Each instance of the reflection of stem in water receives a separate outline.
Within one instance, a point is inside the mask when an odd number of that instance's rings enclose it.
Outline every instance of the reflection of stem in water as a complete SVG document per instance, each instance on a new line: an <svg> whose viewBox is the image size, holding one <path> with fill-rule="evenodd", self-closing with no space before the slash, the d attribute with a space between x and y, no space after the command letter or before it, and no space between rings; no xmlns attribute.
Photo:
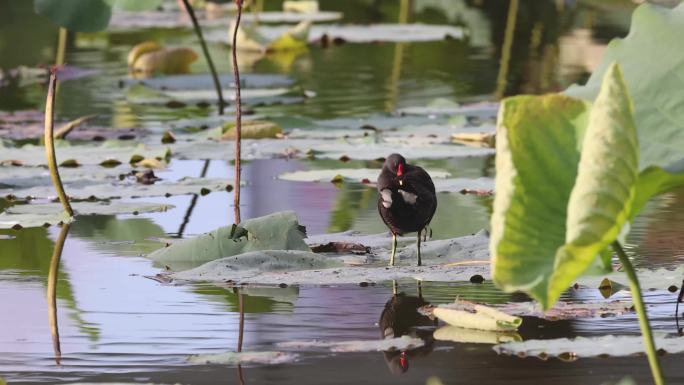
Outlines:
<svg viewBox="0 0 684 385"><path fill-rule="evenodd" d="M507 79L511 53L515 29L518 5L518 0L510 0L507 18L507 21L504 40L501 51L501 56L498 75L497 78L497 86L495 94L495 99L501 99L505 92L507 84Z"/></svg>
<svg viewBox="0 0 684 385"><path fill-rule="evenodd" d="M190 218L198 200L199 195L194 193L192 199L184 217L182 224L179 228L177 237L181 238L184 233L186 227L189 222ZM206 159L201 172L200 177L203 178L206 176L210 161L209 159Z"/></svg>
<svg viewBox="0 0 684 385"><path fill-rule="evenodd" d="M234 192L234 223L237 224L241 222L240 213L240 190L241 168L241 89L239 69L237 59L237 34L240 24L242 9L242 0L236 0L237 8L237 16L232 41L232 56L234 75L236 103L236 122L235 126L236 130L235 145L235 169Z"/></svg>
<svg viewBox="0 0 684 385"><path fill-rule="evenodd" d="M218 99L219 107L219 115L223 115L225 102L222 95L222 89L216 70L205 41L200 26L193 9L188 0L183 0L185 8L192 22L196 34L198 38L204 55L210 70L212 76Z"/></svg>
<svg viewBox="0 0 684 385"><path fill-rule="evenodd" d="M253 17L253 24L256 28L259 24L259 15L263 10L263 0L253 0L250 5Z"/></svg>
<svg viewBox="0 0 684 385"><path fill-rule="evenodd" d="M65 61L65 57L67 41L67 28L59 28L58 43L56 56L55 63L56 66L60 66L64 65Z"/></svg>
<svg viewBox="0 0 684 385"><path fill-rule="evenodd" d="M57 81L56 68L52 67L50 70L50 77L48 87L48 91L45 109L44 138L47 161L52 182L57 192L60 201L69 216L73 216L74 214L67 197L60 177L56 158L53 133L54 129L54 121L55 89Z"/></svg>
<svg viewBox="0 0 684 385"><path fill-rule="evenodd" d="M47 283L48 320L52 337L54 354L56 363L59 365L61 360L61 351L58 326L57 313L57 284L59 269L59 265L65 241L69 231L70 225L65 223L61 228L59 236L55 244L50 264Z"/></svg>
<svg viewBox="0 0 684 385"><path fill-rule="evenodd" d="M237 351L239 354L242 350L244 331L244 301L243 294L237 289L238 298L239 320L239 330ZM238 370L238 378L241 385L244 385L244 380L243 373L241 365L238 364L237 368Z"/></svg>
<svg viewBox="0 0 684 385"><path fill-rule="evenodd" d="M390 112L394 111L396 108L399 90L399 83L401 74L403 54L405 43L395 43L395 47L392 65L392 68L389 85L389 89L390 93L385 106L385 111ZM406 24L408 21L410 0L400 0L400 7L399 11L398 24Z"/></svg>
<svg viewBox="0 0 684 385"><path fill-rule="evenodd" d="M238 341L237 352L241 352L242 350L244 331L244 301L243 294L238 290L238 298L239 320L239 332Z"/></svg>
<svg viewBox="0 0 684 385"><path fill-rule="evenodd" d="M616 252L629 280L630 291L633 299L634 306L639 322L649 363L655 384L658 385L664 385L664 381L653 336L648 318L647 312L644 304L638 279L630 260L622 248L621 244L617 240L611 245Z"/></svg>
<svg viewBox="0 0 684 385"><path fill-rule="evenodd" d="M679 303L681 303L684 299L684 280L683 280L681 285L679 294L676 303L675 316L676 326L678 334L682 335L682 330L679 326Z"/></svg>

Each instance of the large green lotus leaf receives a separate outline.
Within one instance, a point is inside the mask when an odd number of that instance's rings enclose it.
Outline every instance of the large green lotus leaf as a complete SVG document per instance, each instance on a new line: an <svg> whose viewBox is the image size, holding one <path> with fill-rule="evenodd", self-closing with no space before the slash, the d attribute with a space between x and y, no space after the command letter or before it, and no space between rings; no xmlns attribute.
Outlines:
<svg viewBox="0 0 684 385"><path fill-rule="evenodd" d="M551 277L547 297L542 296L542 304L547 307L552 305L564 290L592 264L598 254L616 240L624 224L628 221L632 208L638 176L639 148L636 130L633 119L631 102L620 70L617 64L613 64L606 72L601 90L592 107L589 122L583 143L576 181L567 206L566 243L556 254L554 271Z"/></svg>
<svg viewBox="0 0 684 385"><path fill-rule="evenodd" d="M167 265L176 270L194 267L210 261L252 251L269 250L291 250L310 251L309 246L303 241L306 235L298 221L296 215L293 211L284 211L275 213L262 217L246 220L239 224L235 229L231 226L222 227L193 239L176 243L152 253L148 256L157 262Z"/></svg>
<svg viewBox="0 0 684 385"><path fill-rule="evenodd" d="M638 132L640 147L640 170L644 170L651 166L659 166L671 173L684 172L684 162L680 162L684 157L684 95L681 91L684 87L684 50L671 49L679 44L684 33L684 4L680 5L672 10L646 3L637 8L633 14L630 32L624 39L613 39L607 48L600 66L595 70L585 86L572 86L565 91L567 95L592 101L598 94L602 78L612 62L616 62L620 65L631 97L634 103L634 118Z"/></svg>
<svg viewBox="0 0 684 385"><path fill-rule="evenodd" d="M46 17L59 26L66 28L72 31L89 32L95 32L106 28L109 22L111 15L111 9L107 2L100 0L34 0L34 9L38 14Z"/></svg>
<svg viewBox="0 0 684 385"><path fill-rule="evenodd" d="M529 292L537 299L547 302L547 287L554 268L556 251L565 244L566 230L567 204L575 182L580 155L579 151L588 117L588 103L558 94L542 96L521 96L505 99L502 103L497 130L497 150L494 210L491 220L491 233L492 275L498 285L507 291L521 290Z"/></svg>
<svg viewBox="0 0 684 385"><path fill-rule="evenodd" d="M38 204L18 205L10 207L0 214L0 229L21 228L39 227L71 222L72 218L64 211L60 203L47 203L45 204ZM165 204L134 202L76 202L71 204L76 216L83 215L90 215L99 214L103 215L126 214L133 214L155 212L163 212L174 206Z"/></svg>
<svg viewBox="0 0 684 385"><path fill-rule="evenodd" d="M593 107L588 121L584 120L590 107L583 102L560 95L510 98L504 101L499 121L497 138L497 191L492 218L493 279L507 291L522 290L528 292L546 308L550 307L575 279L590 267L600 253L615 239L631 213L637 182L638 146L629 97L618 67L614 65L606 74L602 90Z"/></svg>

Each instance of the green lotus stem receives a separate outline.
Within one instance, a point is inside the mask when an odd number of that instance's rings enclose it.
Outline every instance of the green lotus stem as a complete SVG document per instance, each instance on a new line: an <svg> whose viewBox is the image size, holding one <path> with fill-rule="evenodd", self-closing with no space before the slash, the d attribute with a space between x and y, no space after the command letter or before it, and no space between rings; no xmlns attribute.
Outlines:
<svg viewBox="0 0 684 385"><path fill-rule="evenodd" d="M644 302L641 293L639 281L634 269L628 257L624 251L619 241L615 241L612 245L613 249L617 254L621 263L627 274L629 281L630 289L643 337L649 363L655 384L658 385L663 385L665 384L661 369L653 336Z"/></svg>
<svg viewBox="0 0 684 385"><path fill-rule="evenodd" d="M55 64L58 66L64 65L65 59L66 48L67 40L67 29L63 27L59 29L57 51Z"/></svg>
<svg viewBox="0 0 684 385"><path fill-rule="evenodd" d="M183 0L183 3L191 20L196 34L198 38L204 55L209 67L217 94L219 105L219 115L223 115L225 102L223 98L221 85L212 59L202 33L201 28L195 14L194 10L188 0Z"/></svg>
<svg viewBox="0 0 684 385"><path fill-rule="evenodd" d="M505 92L507 81L508 70L510 61L511 52L515 30L518 6L518 0L510 0L505 31L504 40L501 51L502 51L497 79L497 85L495 95L497 100L502 98Z"/></svg>
<svg viewBox="0 0 684 385"><path fill-rule="evenodd" d="M232 40L232 57L234 74L236 102L236 118L235 157L234 204L234 223L240 223L240 190L241 168L241 94L241 88L239 70L237 60L237 35L240 23L242 10L242 0L235 0L237 7L237 15L235 27Z"/></svg>
<svg viewBox="0 0 684 385"><path fill-rule="evenodd" d="M55 244L50 264L47 283L48 320L52 337L54 354L56 363L59 365L61 360L61 349L58 325L57 312L57 289L57 285L59 266L64 245L70 226L69 224L64 224L61 229L59 236Z"/></svg>
<svg viewBox="0 0 684 385"><path fill-rule="evenodd" d="M73 216L74 213L63 187L58 168L55 151L53 134L54 126L54 112L56 85L57 80L56 67L50 68L50 77L48 87L48 92L45 109L44 138L47 161L52 182L57 192L60 201L69 216Z"/></svg>

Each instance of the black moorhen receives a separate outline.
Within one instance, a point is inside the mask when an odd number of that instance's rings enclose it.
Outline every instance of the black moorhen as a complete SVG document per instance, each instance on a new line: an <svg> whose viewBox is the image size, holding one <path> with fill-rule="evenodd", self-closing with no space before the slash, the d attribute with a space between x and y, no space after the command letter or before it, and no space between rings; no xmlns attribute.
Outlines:
<svg viewBox="0 0 684 385"><path fill-rule="evenodd" d="M385 161L377 182L377 186L379 194L378 201L379 214L392 233L393 239L390 265L394 266L397 243L397 235L413 232L418 232L417 241L417 250L418 266L422 265L420 251L421 233L431 221L437 206L435 187L429 174L421 167L408 164L403 156L395 153L389 156Z"/></svg>

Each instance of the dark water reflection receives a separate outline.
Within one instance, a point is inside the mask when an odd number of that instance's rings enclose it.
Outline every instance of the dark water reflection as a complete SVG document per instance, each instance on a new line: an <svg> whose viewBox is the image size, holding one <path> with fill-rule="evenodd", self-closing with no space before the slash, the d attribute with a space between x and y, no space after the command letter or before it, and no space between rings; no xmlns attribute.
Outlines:
<svg viewBox="0 0 684 385"><path fill-rule="evenodd" d="M53 271L61 360L56 366L48 314L47 285L53 254L62 229L54 227L0 232L15 238L0 240L0 375L13 383L67 383L72 381L181 383L314 384L424 383L429 376L438 376L447 384L587 384L633 376L640 384L650 381L646 360L642 357L581 360L573 363L497 356L488 345L456 344L431 340L432 329L424 318L400 329L430 341L428 350L408 354L410 370L403 370L400 354L371 353L331 354L321 351L305 351L294 364L267 366L188 365L187 355L236 351L240 338L240 308L244 309L244 351L274 350L277 343L295 340L340 340L377 339L384 335L387 313L402 297L432 303L450 302L457 298L498 304L521 299L498 291L491 283L424 284L419 295L415 282L400 282L396 293L391 284L353 286L230 289L204 284L182 286L164 285L143 277L160 271L142 256L159 246L158 238L193 236L232 222L231 193L221 192L201 197L186 196L146 199L176 205L169 212L137 216L82 216L70 227L61 258ZM469 41L446 41L416 44L377 44L312 47L309 53L296 57L266 57L244 68L245 73L285 73L304 89L315 91L316 97L297 104L256 107L254 112L287 122L303 118L323 119L389 113L400 107L424 104L437 96L463 101L490 99L495 91L506 12L499 1L413 1L412 21L464 25L473 31ZM575 47L601 48L610 37L625 34L632 4L616 2L605 13L596 2L521 1L521 17L513 43L512 58L504 94L557 90L587 75L590 58L569 55ZM303 160L259 160L245 164L242 217L248 218L293 208L311 235L351 229L374 234L386 230L376 213L376 191L361 184L295 183L274 179L283 172L322 167L369 167L365 162L318 164ZM122 63L129 48L141 40L155 38L174 44L194 44L194 37L185 30L154 30L83 35L71 42L66 59L70 65L99 70L99 75L62 84L58 113L64 120L97 112L99 124L118 127L152 124L160 126L183 117L203 117L209 112L196 109L139 108L126 102L118 80L127 73ZM684 189L655 199L634 225L628 242L639 266L672 266L684 260ZM51 62L54 53L56 29L32 13L30 0L0 0L0 69ZM433 226L436 239L466 235L487 227L492 198L442 193ZM520 333L523 338L549 338L639 332L634 315L612 318L557 322L526 319ZM346 2L321 1L323 9L345 11L345 23L396 22L399 2L358 0ZM206 177L232 179L232 166L222 161L174 160L169 169L158 174L168 180L205 173ZM458 177L494 176L492 157L417 161L425 167L446 170ZM0 87L0 111L42 107L45 89L40 83L25 87ZM645 293L654 327L659 331L674 332L674 294L662 290ZM670 383L684 383L680 366L682 354L662 357ZM228 48L218 45L210 46L220 71L229 71ZM601 298L597 290L579 289L564 294L568 301ZM200 60L196 72L206 72L206 64Z"/></svg>

